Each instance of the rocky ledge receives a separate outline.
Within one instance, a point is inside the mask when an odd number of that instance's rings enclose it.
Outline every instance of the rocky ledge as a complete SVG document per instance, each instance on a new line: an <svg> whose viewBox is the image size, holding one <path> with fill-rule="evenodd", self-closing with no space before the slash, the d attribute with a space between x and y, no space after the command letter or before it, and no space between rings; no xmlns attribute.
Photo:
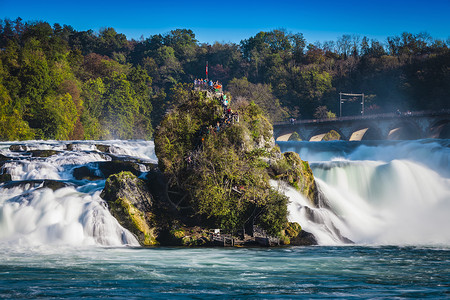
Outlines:
<svg viewBox="0 0 450 300"><path fill-rule="evenodd" d="M248 247L263 246L298 245L316 245L317 243L313 235L302 230L298 223L289 223L283 233L283 238L270 236L263 230L257 227L250 233L239 232L235 234L224 234L217 230L183 224L183 216L176 212L164 196L159 181L164 182L163 174L152 170L147 177L142 179L127 171L123 171L108 178L101 196L106 202L111 213L118 221L124 227L134 234L142 246L153 246L157 245L174 246L244 246Z"/></svg>

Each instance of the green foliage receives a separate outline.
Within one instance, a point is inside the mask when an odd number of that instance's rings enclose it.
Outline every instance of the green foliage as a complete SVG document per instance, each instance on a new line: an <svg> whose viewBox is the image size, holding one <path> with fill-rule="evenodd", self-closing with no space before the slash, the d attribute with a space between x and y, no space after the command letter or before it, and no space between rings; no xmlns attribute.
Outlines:
<svg viewBox="0 0 450 300"><path fill-rule="evenodd" d="M302 140L300 136L297 132L295 132L289 137L289 141L300 141Z"/></svg>
<svg viewBox="0 0 450 300"><path fill-rule="evenodd" d="M280 179L286 182L298 190L308 199L313 203L317 200L317 196L318 192L313 173L307 161L302 161L297 153L291 152L286 152L282 154L282 158L274 162L271 166L272 177L276 179Z"/></svg>
<svg viewBox="0 0 450 300"><path fill-rule="evenodd" d="M78 112L75 103L74 103L71 95L67 93L67 94L59 96L52 98L50 97L45 99L43 110L48 119L44 119L43 124L42 130L44 134L43 138L47 136L57 139L61 140L65 140L69 139L69 135L73 132L75 124L78 118Z"/></svg>
<svg viewBox="0 0 450 300"><path fill-rule="evenodd" d="M245 78L238 79L236 78L230 81L228 85L228 91L232 94L234 98L241 98L240 101L253 101L264 110L265 114L269 116L269 117L272 122L285 120L288 116L287 112L282 108L280 104L278 99L273 95L271 86L267 84L252 84Z"/></svg>
<svg viewBox="0 0 450 300"><path fill-rule="evenodd" d="M285 228L287 221L287 210L288 198L285 196L271 189L269 192L268 198L264 207L262 213L260 217L260 225L267 230L268 233L272 235L277 236L281 235L281 231Z"/></svg>
<svg viewBox="0 0 450 300"><path fill-rule="evenodd" d="M2 125L0 139L24 139L28 138L49 139L148 138L152 135L151 117L152 107L151 100L152 96L151 79L141 67L134 68L127 64L124 52L127 48L128 42L123 34L117 34L113 28L102 29L97 37L90 32L78 33L66 25L55 24L54 29L46 22L36 22L24 24L18 19L13 34L5 32L5 28L0 25L0 41L5 48L0 51L0 84L2 84L2 97L5 102L0 118ZM96 48L89 40L97 39ZM89 43L91 49L86 51Z"/></svg>
<svg viewBox="0 0 450 300"><path fill-rule="evenodd" d="M326 134L325 135L322 140L325 141L341 140L340 139L340 134L334 130L332 130Z"/></svg>
<svg viewBox="0 0 450 300"><path fill-rule="evenodd" d="M261 145L261 142L270 141L273 134L273 129L271 124L268 119L264 116L263 111L256 103L252 101L247 106L244 102L237 105L237 110L239 111L240 119L246 124L248 129L250 130L253 141L263 147L267 145Z"/></svg>
<svg viewBox="0 0 450 300"><path fill-rule="evenodd" d="M178 106L173 108L171 113L166 116L159 126L158 133L155 137L155 151L160 154L158 157L158 162L160 167L163 171L174 175L179 173L186 165L185 159L190 151L194 151L201 141L200 130L203 124L215 124L216 120L221 116L221 109L211 98L207 98L201 93L189 92L185 90L178 95L173 101L178 103ZM183 91L181 87L179 91Z"/></svg>
<svg viewBox="0 0 450 300"><path fill-rule="evenodd" d="M336 118L336 114L328 110L326 106L321 106L317 107L314 114L314 118L319 119L331 119Z"/></svg>
<svg viewBox="0 0 450 300"><path fill-rule="evenodd" d="M294 222L288 222L287 226L285 229L285 233L289 238L293 238L299 235L302 229L300 225L298 223Z"/></svg>
<svg viewBox="0 0 450 300"><path fill-rule="evenodd" d="M6 88L0 84L0 140L18 140L31 139L34 137L34 133L31 130L26 122L22 118L19 111L13 107L11 99L7 92Z"/></svg>
<svg viewBox="0 0 450 300"><path fill-rule="evenodd" d="M450 55L448 41L434 39L426 33L416 34L405 32L398 36L389 37L386 44L363 37L344 35L333 41L308 43L302 33L289 33L282 29L260 32L238 44L231 43L199 44L192 29L175 29L166 34L155 34L139 41L127 40L126 36L109 27L103 28L96 34L93 30L77 31L70 26L57 24L52 26L45 21L25 22L18 18L13 21L8 19L0 20L0 82L9 97L9 109L3 110L2 123L9 128L20 127L18 136L6 129L0 138L65 138L152 138L153 129L159 124L168 108L179 101L180 86L205 76L205 62L209 61L209 77L220 81L234 97L235 103L253 101L261 107L271 121L285 120L289 116L297 118L313 118L317 108L328 106L326 118L331 118L338 109L338 91L352 91L372 96L366 100L366 107L376 107L378 113L391 112L398 108L402 110L425 110L448 109ZM53 99L67 103L66 93L71 96L76 108L78 117L73 127L71 113L68 126L62 125L64 110L58 111L60 104L49 104ZM343 115L360 114L360 107L347 108L343 108ZM261 133L251 128L252 138L258 138Z"/></svg>
<svg viewBox="0 0 450 300"><path fill-rule="evenodd" d="M226 232L235 232L239 229L258 224L273 234L279 235L286 222L287 214L287 198L272 189L269 184L268 165L262 161L262 157L269 156L272 145L268 142L260 142L271 135L272 128L259 107L253 103L239 106L237 110L240 116L240 123L223 126L217 132L213 127L223 115L219 99L207 97L202 92L181 92L177 99L177 103L165 117L158 128L155 137L155 148L160 167L168 177L172 188L183 189L189 196L187 202L194 212L194 216L202 220L202 226L220 228Z"/></svg>

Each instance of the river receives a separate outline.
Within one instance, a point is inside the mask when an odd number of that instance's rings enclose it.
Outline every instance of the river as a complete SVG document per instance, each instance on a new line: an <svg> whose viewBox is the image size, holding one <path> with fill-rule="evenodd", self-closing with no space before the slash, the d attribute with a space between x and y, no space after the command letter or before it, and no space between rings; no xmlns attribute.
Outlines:
<svg viewBox="0 0 450 300"><path fill-rule="evenodd" d="M109 145L111 153L117 156L138 158L143 161L156 162L152 141L84 141L74 142L36 141L0 143L0 153L17 159L5 163L2 168L17 182L26 180L28 184L0 185L0 298L170 298L378 298L449 298L450 281L450 140L421 140L417 141L355 142L279 142L282 151L294 151L310 163L321 193L320 207L314 207L292 189L283 186L284 191L290 198L290 219L301 223L304 229L315 234L321 245L312 247L252 248L140 248L134 238L111 217L99 195L105 181L74 180L72 170L80 165L93 166L96 162L111 159L97 151L95 144ZM45 158L26 157L9 149L13 144L26 146L27 150L40 149L70 149ZM68 183L67 187L54 190L41 187L40 178ZM342 243L342 235L356 243L350 245Z"/></svg>

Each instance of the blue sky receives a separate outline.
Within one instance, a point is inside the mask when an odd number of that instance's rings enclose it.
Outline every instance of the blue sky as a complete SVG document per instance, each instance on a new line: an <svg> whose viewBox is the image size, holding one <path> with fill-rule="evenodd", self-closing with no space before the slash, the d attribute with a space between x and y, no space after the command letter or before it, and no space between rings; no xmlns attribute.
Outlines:
<svg viewBox="0 0 450 300"><path fill-rule="evenodd" d="M301 1L282 0L238 1L234 0L222 1L195 0L191 1L130 1L91 1L81 0L75 1L33 0L0 0L0 18L14 19L20 16L24 21L37 20L47 21L51 24L57 23L71 25L77 30L92 29L96 31L103 27L112 27L129 38L137 39L159 33L166 33L172 29L181 28L192 29L200 42L212 43L217 42L237 42L250 37L261 31L283 28L290 32L303 33L308 42L335 40L344 34L355 34L377 39L383 43L387 36L399 35L405 31L416 33L427 31L432 37L446 40L450 35L450 0L413 0L336 1L322 0Z"/></svg>

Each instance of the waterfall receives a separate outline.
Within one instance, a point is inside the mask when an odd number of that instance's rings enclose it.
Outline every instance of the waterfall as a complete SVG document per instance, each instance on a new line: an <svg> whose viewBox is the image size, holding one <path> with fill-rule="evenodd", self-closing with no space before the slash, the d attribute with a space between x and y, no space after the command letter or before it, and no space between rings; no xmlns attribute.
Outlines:
<svg viewBox="0 0 450 300"><path fill-rule="evenodd" d="M344 244L347 238L358 244L407 245L450 244L450 190L450 140L420 140L416 141L365 142L279 142L282 151L294 151L300 154L301 158L310 162L320 193L320 207L314 206L293 188L283 187L284 191L289 197L289 220L298 222L303 229L314 234L321 245ZM112 217L99 195L105 184L105 180L76 180L73 175L74 168L81 166L95 167L95 162L103 162L113 159L110 157L134 158L138 161L157 162L152 141L28 141L24 142L0 142L0 175L6 173L11 175L12 182L0 184L0 244L41 245L51 244L116 246L125 245L138 245L137 240ZM35 150L55 150L55 154L45 157L34 157L31 153ZM47 181L58 184L58 188L51 189Z"/></svg>
<svg viewBox="0 0 450 300"><path fill-rule="evenodd" d="M97 150L96 144L106 145L110 154L116 156L127 156L151 162L156 162L153 142L139 141L73 141L69 142L47 141L29 141L25 142L0 142L0 154L9 158L5 161L0 161L0 174L6 173L11 175L12 182L0 184L0 243L14 245L86 245L119 246L124 245L139 246L136 238L127 230L123 228L109 212L104 201L99 196L101 191L104 187L105 180L90 181L86 180L75 180L72 174L74 168L92 163L110 160L112 158ZM35 157L30 153L34 150L54 150L56 154L46 157ZM46 186L47 180L57 184L62 188L52 189Z"/></svg>
<svg viewBox="0 0 450 300"><path fill-rule="evenodd" d="M112 217L99 196L99 191L92 194L81 193L71 186L53 191L49 188L24 186L10 189L2 189L0 200L0 241L12 243L20 243L30 245L55 244L76 245L93 245L116 246L128 244L133 245L139 245L133 235L121 227L116 220Z"/></svg>
<svg viewBox="0 0 450 300"><path fill-rule="evenodd" d="M408 245L450 244L450 217L450 207L449 150L447 141L412 141L408 142L377 145L350 145L348 143L314 144L299 143L280 146L284 152L288 148L304 155L303 159L308 159L308 152L317 161L310 163L324 202L320 207L314 207L302 198L294 189L287 192L291 200L290 210L290 220L299 222L305 230L309 231L317 237L320 244L341 244L339 233L359 244Z"/></svg>

